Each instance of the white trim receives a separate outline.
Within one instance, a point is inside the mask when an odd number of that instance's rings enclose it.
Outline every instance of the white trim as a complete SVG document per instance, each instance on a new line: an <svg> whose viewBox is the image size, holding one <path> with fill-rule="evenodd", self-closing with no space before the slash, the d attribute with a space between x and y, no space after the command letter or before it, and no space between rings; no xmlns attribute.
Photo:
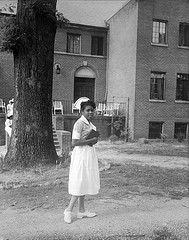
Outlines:
<svg viewBox="0 0 189 240"><path fill-rule="evenodd" d="M168 44L152 43L151 41L151 45L154 46L164 47L168 47Z"/></svg>
<svg viewBox="0 0 189 240"><path fill-rule="evenodd" d="M181 103L185 104L189 104L189 101L176 100L175 99L175 103L178 103L181 104L179 103L183 104Z"/></svg>
<svg viewBox="0 0 189 240"><path fill-rule="evenodd" d="M77 56L84 57L82 56L86 57L99 58L105 59L108 57L106 56L102 56L94 55L82 54L70 53L64 52L54 51L54 54L67 55L73 56Z"/></svg>
<svg viewBox="0 0 189 240"><path fill-rule="evenodd" d="M165 103L167 101L165 100L152 99L149 99L149 102L156 102Z"/></svg>
<svg viewBox="0 0 189 240"><path fill-rule="evenodd" d="M189 50L189 47L185 46L178 46L179 49L185 49Z"/></svg>
<svg viewBox="0 0 189 240"><path fill-rule="evenodd" d="M95 73L90 67L87 67L83 66L85 67L80 67L80 68L76 70L75 75L75 77L79 77L90 78L96 78L96 74Z"/></svg>

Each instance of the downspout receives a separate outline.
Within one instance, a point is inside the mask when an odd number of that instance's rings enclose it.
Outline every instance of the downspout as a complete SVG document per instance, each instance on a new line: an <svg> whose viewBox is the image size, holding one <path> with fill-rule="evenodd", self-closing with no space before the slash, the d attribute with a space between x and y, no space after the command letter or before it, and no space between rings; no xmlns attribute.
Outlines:
<svg viewBox="0 0 189 240"><path fill-rule="evenodd" d="M106 20L105 23L108 28L107 35L107 53L106 68L106 85L105 96L104 101L105 105L107 103L108 93L108 82L109 70L108 72L109 68L109 39L110 25Z"/></svg>

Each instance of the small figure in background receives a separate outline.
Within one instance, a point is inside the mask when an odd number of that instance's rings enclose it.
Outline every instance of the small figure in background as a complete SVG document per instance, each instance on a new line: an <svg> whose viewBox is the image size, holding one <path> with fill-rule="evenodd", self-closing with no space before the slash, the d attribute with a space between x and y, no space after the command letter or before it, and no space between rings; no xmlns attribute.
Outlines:
<svg viewBox="0 0 189 240"><path fill-rule="evenodd" d="M7 105L7 117L9 120L12 115L13 117L13 111L14 99L12 99L8 102L10 103Z"/></svg>
<svg viewBox="0 0 189 240"><path fill-rule="evenodd" d="M10 138L12 131L12 117L8 118L7 118L5 122L5 129L9 136Z"/></svg>
<svg viewBox="0 0 189 240"><path fill-rule="evenodd" d="M9 104L7 106L7 116L6 116L7 118L5 122L5 129L9 136L9 137L11 136L12 128L13 111L14 100L15 99L11 99L9 102Z"/></svg>

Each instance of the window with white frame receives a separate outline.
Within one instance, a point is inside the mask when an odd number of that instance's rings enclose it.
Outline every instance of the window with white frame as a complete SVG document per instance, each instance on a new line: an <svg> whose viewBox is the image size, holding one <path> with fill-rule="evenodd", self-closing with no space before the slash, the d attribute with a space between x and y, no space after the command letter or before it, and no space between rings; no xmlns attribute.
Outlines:
<svg viewBox="0 0 189 240"><path fill-rule="evenodd" d="M176 100L185 101L189 101L189 74L182 74L178 73L177 76L176 93Z"/></svg>
<svg viewBox="0 0 189 240"><path fill-rule="evenodd" d="M159 44L167 44L167 22L162 20L153 20L153 26L152 39L152 43Z"/></svg>
<svg viewBox="0 0 189 240"><path fill-rule="evenodd" d="M179 46L189 47L189 23L180 23L179 26Z"/></svg>
<svg viewBox="0 0 189 240"><path fill-rule="evenodd" d="M165 73L157 72L151 72L150 87L150 99L153 100L165 100Z"/></svg>
<svg viewBox="0 0 189 240"><path fill-rule="evenodd" d="M75 34L69 33L67 35L67 52L69 53L73 53L80 54L81 52L81 36L79 34Z"/></svg>

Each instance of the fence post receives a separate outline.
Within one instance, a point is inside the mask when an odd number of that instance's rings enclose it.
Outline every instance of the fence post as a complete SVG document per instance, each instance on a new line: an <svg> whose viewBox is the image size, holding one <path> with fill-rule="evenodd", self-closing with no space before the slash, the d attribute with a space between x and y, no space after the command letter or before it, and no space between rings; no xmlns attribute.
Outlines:
<svg viewBox="0 0 189 240"><path fill-rule="evenodd" d="M112 110L113 108L112 112L111 123L111 135L115 134L114 133L114 125L113 127L114 123L113 125L114 119L113 120L114 110L114 98L115 98L113 95L113 105Z"/></svg>
<svg viewBox="0 0 189 240"><path fill-rule="evenodd" d="M125 139L127 143L129 140L129 98L128 96L127 103L127 108L126 112L125 121L126 134L126 138Z"/></svg>

